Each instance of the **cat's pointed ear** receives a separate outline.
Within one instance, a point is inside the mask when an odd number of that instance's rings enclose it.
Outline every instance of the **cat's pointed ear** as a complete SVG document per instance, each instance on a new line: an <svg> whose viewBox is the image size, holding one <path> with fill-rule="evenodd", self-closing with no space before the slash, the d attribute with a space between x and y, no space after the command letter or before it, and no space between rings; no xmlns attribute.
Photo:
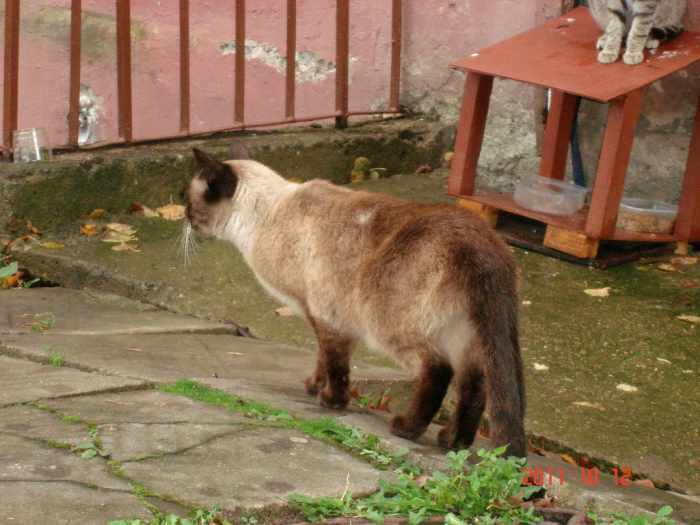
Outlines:
<svg viewBox="0 0 700 525"><path fill-rule="evenodd" d="M202 171L202 175L208 180L218 172L220 172L226 168L224 164L198 148L193 148L193 152L197 165Z"/></svg>
<svg viewBox="0 0 700 525"><path fill-rule="evenodd" d="M213 157L194 147L193 152L197 164L201 171L200 175L207 183L207 190L204 195L205 200L210 203L214 203L224 199L233 197L238 183L238 178L231 166L219 161Z"/></svg>
<svg viewBox="0 0 700 525"><path fill-rule="evenodd" d="M232 160L247 160L251 159L251 156L249 150L245 144L239 141L234 141L230 144L229 151L229 158Z"/></svg>

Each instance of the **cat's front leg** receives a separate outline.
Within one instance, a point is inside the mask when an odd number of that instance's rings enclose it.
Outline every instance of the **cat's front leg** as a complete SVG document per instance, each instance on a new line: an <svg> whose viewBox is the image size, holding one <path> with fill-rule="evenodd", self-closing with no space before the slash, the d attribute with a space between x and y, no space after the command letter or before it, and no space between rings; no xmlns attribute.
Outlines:
<svg viewBox="0 0 700 525"><path fill-rule="evenodd" d="M350 401L349 388L349 365L354 341L320 325L316 322L312 322L318 341L318 354L316 368L313 374L305 382L306 392L311 395L317 395L321 405L328 408L339 409L345 408Z"/></svg>
<svg viewBox="0 0 700 525"><path fill-rule="evenodd" d="M629 33L627 37L626 50L623 56L623 61L629 65L641 64L644 60L644 50L648 42L653 25L653 21L657 6L652 2L634 2L633 8L634 12L634 18Z"/></svg>
<svg viewBox="0 0 700 525"><path fill-rule="evenodd" d="M616 61L619 56L625 32L625 18L624 7L613 3L613 7L609 7L609 13L608 22L604 34L598 41L598 45L603 44L599 49L598 57L598 61L602 63L611 63Z"/></svg>

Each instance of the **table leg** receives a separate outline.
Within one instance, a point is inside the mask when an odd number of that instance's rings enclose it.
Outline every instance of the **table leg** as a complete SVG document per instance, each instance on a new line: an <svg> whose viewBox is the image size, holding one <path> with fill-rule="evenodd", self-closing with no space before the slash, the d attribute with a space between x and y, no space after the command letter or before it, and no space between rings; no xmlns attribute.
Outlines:
<svg viewBox="0 0 700 525"><path fill-rule="evenodd" d="M455 196L465 196L473 194L475 185L476 171L482 145L493 82L493 77L474 73L469 73L466 79L462 105L455 143L455 147L448 184L448 194Z"/></svg>
<svg viewBox="0 0 700 525"><path fill-rule="evenodd" d="M696 241L700 240L700 100L699 98L693 129L683 184L674 234L677 241L682 242Z"/></svg>
<svg viewBox="0 0 700 525"><path fill-rule="evenodd" d="M540 176L555 179L562 180L564 177L574 119L576 110L576 96L568 94L559 90L552 89L550 110L547 119L542 152L542 160L540 166Z"/></svg>
<svg viewBox="0 0 700 525"><path fill-rule="evenodd" d="M620 201L623 195L625 178L628 166L634 138L635 128L641 109L643 95L646 88L641 88L612 101L609 106L606 128L589 210L585 228L586 235L594 239L606 239L611 238L615 230Z"/></svg>

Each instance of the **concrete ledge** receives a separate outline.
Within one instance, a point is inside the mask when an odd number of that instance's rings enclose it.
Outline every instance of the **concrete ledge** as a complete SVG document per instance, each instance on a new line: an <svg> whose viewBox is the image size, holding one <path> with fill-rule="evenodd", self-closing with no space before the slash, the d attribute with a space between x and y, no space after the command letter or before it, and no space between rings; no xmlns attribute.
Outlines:
<svg viewBox="0 0 700 525"><path fill-rule="evenodd" d="M387 174L412 172L421 164L437 164L443 151L451 146L451 134L443 130L441 125L420 119L396 119L389 121L361 125L342 131L320 128L306 128L284 131L231 134L214 139L182 141L96 151L84 151L58 156L55 161L26 164L5 164L0 166L0 202L10 203L0 209L0 231L23 231L28 219L41 229L59 232L65 230L75 221L99 207L111 213L126 213L134 201L151 206L159 206L172 200L179 201L179 195L192 173L191 150L193 146L204 148L221 158L228 157L228 147L233 137L247 145L255 158L277 170L287 177L303 180L322 178L338 183L349 182L354 159L360 156L368 157L375 167L385 168Z"/></svg>

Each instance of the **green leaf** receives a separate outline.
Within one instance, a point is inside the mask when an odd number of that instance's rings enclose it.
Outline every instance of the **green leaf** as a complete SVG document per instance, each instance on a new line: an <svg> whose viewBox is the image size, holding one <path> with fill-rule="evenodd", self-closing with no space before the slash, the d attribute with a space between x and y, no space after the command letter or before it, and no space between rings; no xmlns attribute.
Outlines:
<svg viewBox="0 0 700 525"><path fill-rule="evenodd" d="M662 507L661 507L657 513L657 517L665 517L669 516L673 513L673 509L670 505L666 505Z"/></svg>
<svg viewBox="0 0 700 525"><path fill-rule="evenodd" d="M81 443L80 443L74 447L77 450L81 450L94 449L95 447L93 443L91 442L83 442Z"/></svg>
<svg viewBox="0 0 700 525"><path fill-rule="evenodd" d="M97 451L93 448L91 449L86 450L81 454L81 458L86 459L90 459L96 456L97 455Z"/></svg>
<svg viewBox="0 0 700 525"><path fill-rule="evenodd" d="M3 279L11 276L15 274L18 270L18 263L16 262L11 263L11 264L4 266L0 269L0 279Z"/></svg>

